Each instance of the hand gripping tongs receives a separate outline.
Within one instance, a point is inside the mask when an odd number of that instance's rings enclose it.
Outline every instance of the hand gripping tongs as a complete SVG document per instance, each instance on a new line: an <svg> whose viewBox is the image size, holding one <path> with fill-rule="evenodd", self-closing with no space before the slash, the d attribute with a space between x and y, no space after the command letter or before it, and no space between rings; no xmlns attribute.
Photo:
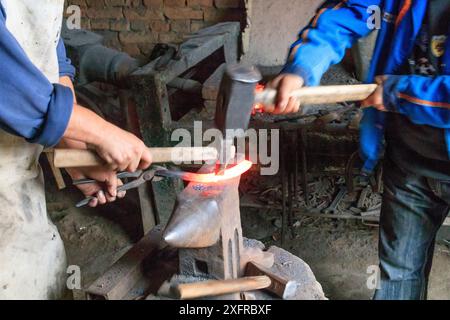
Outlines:
<svg viewBox="0 0 450 320"><path fill-rule="evenodd" d="M143 171L142 170L132 173L126 172L118 173L117 176L118 179L135 179L117 188L117 192L127 191L129 190L138 188L142 185L148 182L158 182L167 176L168 169L161 167L153 167L149 170ZM77 209L78 208L88 205L88 204L97 197L91 196L76 204ZM85 179L81 180L77 180L72 183L75 185L82 185L96 183L97 181L89 179Z"/></svg>

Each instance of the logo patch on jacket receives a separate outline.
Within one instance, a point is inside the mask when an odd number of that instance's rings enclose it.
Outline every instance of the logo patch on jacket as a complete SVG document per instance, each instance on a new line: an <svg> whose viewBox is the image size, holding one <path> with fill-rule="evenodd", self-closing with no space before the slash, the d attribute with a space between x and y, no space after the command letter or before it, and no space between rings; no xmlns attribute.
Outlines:
<svg viewBox="0 0 450 320"><path fill-rule="evenodd" d="M432 38L431 45L431 49L432 53L435 57L439 58L443 56L445 52L445 45L447 37L448 36L442 35L438 36L433 36Z"/></svg>

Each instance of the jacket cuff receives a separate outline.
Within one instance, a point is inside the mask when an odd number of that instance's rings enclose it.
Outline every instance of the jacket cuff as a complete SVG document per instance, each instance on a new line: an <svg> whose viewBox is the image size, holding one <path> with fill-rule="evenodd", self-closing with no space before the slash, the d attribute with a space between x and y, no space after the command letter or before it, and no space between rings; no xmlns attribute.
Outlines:
<svg viewBox="0 0 450 320"><path fill-rule="evenodd" d="M383 86L383 103L387 111L393 112L397 112L398 98L398 83L401 77L397 76L388 76L388 78L384 81Z"/></svg>
<svg viewBox="0 0 450 320"><path fill-rule="evenodd" d="M70 60L69 60L65 63L60 65L59 74L60 77L67 76L73 81L74 81L76 73L75 67L72 66L70 62Z"/></svg>
<svg viewBox="0 0 450 320"><path fill-rule="evenodd" d="M313 79L313 75L303 67L296 65L292 63L287 63L284 67L281 72L281 74L294 74L299 76L303 78L306 87L307 86L312 86L316 85Z"/></svg>
<svg viewBox="0 0 450 320"><path fill-rule="evenodd" d="M51 147L56 145L62 138L67 128L73 109L74 98L71 89L67 87L58 84L54 84L54 90L52 95L44 122L38 134L33 138L28 140L28 142L40 144L46 147Z"/></svg>

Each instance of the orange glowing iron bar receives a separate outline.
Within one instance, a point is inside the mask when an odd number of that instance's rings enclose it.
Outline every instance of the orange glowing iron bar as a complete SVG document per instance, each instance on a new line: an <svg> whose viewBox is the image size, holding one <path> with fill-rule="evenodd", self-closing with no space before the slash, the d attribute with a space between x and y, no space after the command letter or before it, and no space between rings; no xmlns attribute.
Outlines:
<svg viewBox="0 0 450 320"><path fill-rule="evenodd" d="M186 182L203 183L207 184L210 183L217 183L230 180L236 178L240 176L251 169L253 163L247 160L241 162L237 165L226 170L223 175L217 175L214 173L204 174L200 174L188 172L168 171L160 173L160 176L164 176L170 178L177 178L181 179Z"/></svg>
<svg viewBox="0 0 450 320"><path fill-rule="evenodd" d="M260 103L256 103L253 107L252 115L255 116L256 114L263 113L265 112L265 108L263 104ZM265 89L265 85L261 84L257 84L255 91L256 93L260 93L264 91Z"/></svg>

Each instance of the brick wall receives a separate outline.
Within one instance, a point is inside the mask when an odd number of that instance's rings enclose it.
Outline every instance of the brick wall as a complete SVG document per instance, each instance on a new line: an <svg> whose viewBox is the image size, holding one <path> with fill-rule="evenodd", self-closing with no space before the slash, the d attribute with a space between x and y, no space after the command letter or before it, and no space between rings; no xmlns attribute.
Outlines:
<svg viewBox="0 0 450 320"><path fill-rule="evenodd" d="M156 43L169 43L174 44L182 42L184 36L210 25L224 21L245 21L245 11L244 0L67 0L65 5L77 5L81 7L82 21L82 27L104 35L106 44L113 47L124 51L135 57L143 57L148 56Z"/></svg>

